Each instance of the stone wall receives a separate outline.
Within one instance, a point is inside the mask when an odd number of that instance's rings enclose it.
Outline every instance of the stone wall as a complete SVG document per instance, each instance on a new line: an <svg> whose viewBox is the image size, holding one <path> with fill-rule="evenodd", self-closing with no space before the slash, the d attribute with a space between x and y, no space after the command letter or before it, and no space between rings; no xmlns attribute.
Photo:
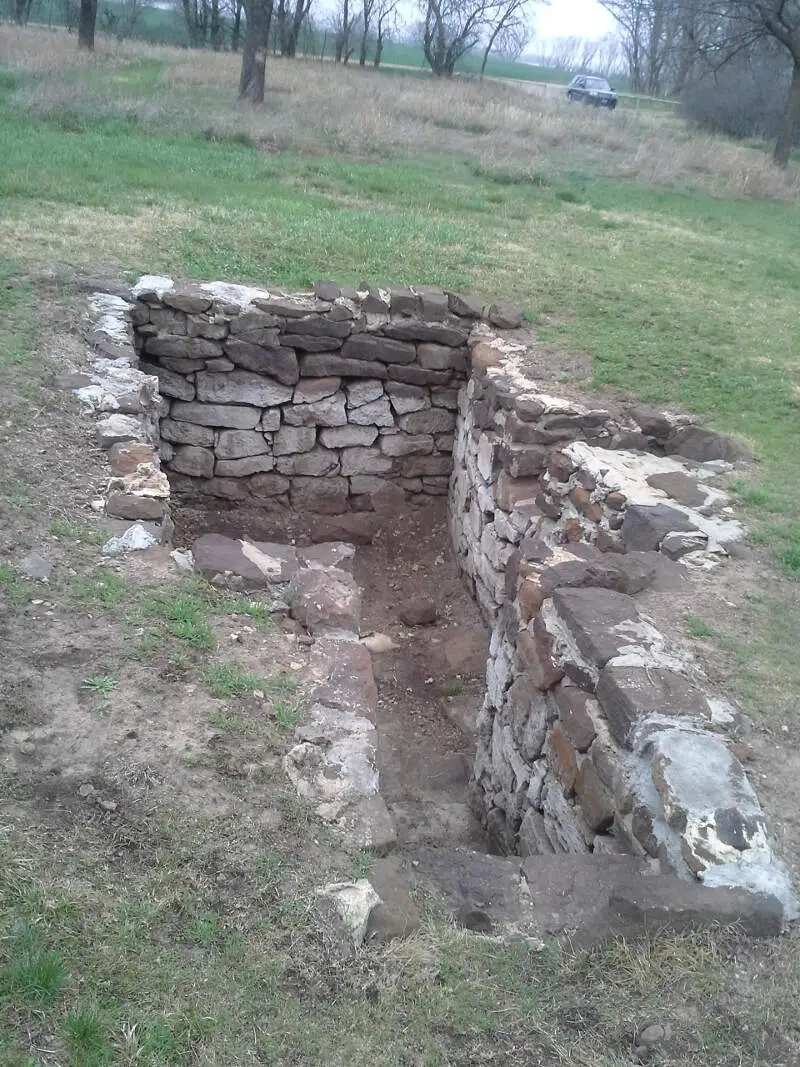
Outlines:
<svg viewBox="0 0 800 1067"><path fill-rule="evenodd" d="M586 851L627 852L656 859L669 871L713 885L741 886L779 898L790 912L794 907L788 878L773 853L758 800L729 744L741 719L726 701L706 692L697 666L638 610L636 596L648 588L669 586L687 567L711 568L745 532L732 516L726 494L707 483L743 454L738 443L664 413L638 407L616 415L543 393L519 372L520 347L478 329L472 336L472 377L460 396L450 500L451 532L457 559L492 630L485 699L478 718L478 741L472 791L493 851L526 855Z"/></svg>
<svg viewBox="0 0 800 1067"><path fill-rule="evenodd" d="M484 312L482 305L435 288L353 291L328 282L318 283L313 294L287 296L222 283L177 286L168 279L144 278L135 288L136 303L131 312L141 371L158 379L162 398L161 457L176 486L197 493L240 501L280 503L298 510L331 515L402 503L407 496L447 495L459 389L468 376L468 338L472 325ZM508 322L501 307L487 309L488 320Z"/></svg>
<svg viewBox="0 0 800 1067"><path fill-rule="evenodd" d="M96 440L108 451L113 475L104 501L108 515L145 524L137 537L169 539L169 485L204 496L334 515L396 507L447 492L454 552L492 632L485 698L480 711L472 796L493 851L529 855L558 852L631 852L705 885L739 887L776 899L785 919L797 914L790 881L772 850L763 811L730 745L742 716L708 688L698 668L640 609L641 596L696 568L711 569L744 533L715 478L746 454L740 444L668 413L637 407L613 413L543 392L525 371L529 353L513 332L520 314L433 289L359 292L320 282L313 293L289 296L223 283L178 286L169 279L146 277L125 298L95 298L99 326L89 337L100 351L90 383L75 391L101 415ZM120 309L132 321L139 369L132 367Z"/></svg>

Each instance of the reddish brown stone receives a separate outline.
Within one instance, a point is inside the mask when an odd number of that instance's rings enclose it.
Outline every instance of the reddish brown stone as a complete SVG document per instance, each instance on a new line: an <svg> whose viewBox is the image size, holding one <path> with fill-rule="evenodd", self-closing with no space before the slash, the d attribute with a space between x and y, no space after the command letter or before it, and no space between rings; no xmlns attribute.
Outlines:
<svg viewBox="0 0 800 1067"><path fill-rule="evenodd" d="M566 541L570 543L574 543L580 541L583 535L583 529L579 520L575 519L569 519L565 522L564 533Z"/></svg>
<svg viewBox="0 0 800 1067"><path fill-rule="evenodd" d="M586 505L590 502L590 495L587 489L581 486L576 486L569 494L569 498L575 506L578 509L582 511Z"/></svg>
<svg viewBox="0 0 800 1067"><path fill-rule="evenodd" d="M490 368L498 366L501 360L501 354L499 349L493 348L486 342L480 342L472 349L472 365L473 371L479 374Z"/></svg>
<svg viewBox="0 0 800 1067"><path fill-rule="evenodd" d="M615 537L612 533L601 528L597 533L596 542L597 548L602 552L625 553L625 547L619 537Z"/></svg>
<svg viewBox="0 0 800 1067"><path fill-rule="evenodd" d="M518 602L521 621L526 624L540 609L544 599L544 594L538 582L531 577L522 581L518 594Z"/></svg>
<svg viewBox="0 0 800 1067"><path fill-rule="evenodd" d="M615 511L621 511L625 506L627 502L627 497L621 492L614 491L608 494L605 499L605 503L608 508Z"/></svg>
<svg viewBox="0 0 800 1067"><path fill-rule="evenodd" d="M574 792L578 771L577 758L569 740L558 722L551 730L547 744L547 753L553 767L566 790L570 793Z"/></svg>
<svg viewBox="0 0 800 1067"><path fill-rule="evenodd" d="M602 832L610 826L614 819L615 811L613 798L601 781L591 760L585 759L582 764L575 780L575 790L580 799L580 806L587 823L591 830L595 832Z"/></svg>
<svg viewBox="0 0 800 1067"><path fill-rule="evenodd" d="M523 662L530 672L531 681L541 690L547 690L563 678L564 672L554 661L552 655L552 640L538 616L532 625L521 631L518 636L518 650Z"/></svg>
<svg viewBox="0 0 800 1067"><path fill-rule="evenodd" d="M575 465L571 459L562 452L552 452L549 458L548 465L548 469L551 475L559 481L563 482L567 482L576 469Z"/></svg>
<svg viewBox="0 0 800 1067"><path fill-rule="evenodd" d="M116 476L122 476L135 472L140 464L155 463L155 453L152 446L143 442L118 442L112 446L108 453L109 463L112 473Z"/></svg>
<svg viewBox="0 0 800 1067"><path fill-rule="evenodd" d="M578 687L560 684L554 689L554 695L559 712L559 718L564 731L576 749L580 752L588 751L596 735L595 725L587 708L590 696Z"/></svg>
<svg viewBox="0 0 800 1067"><path fill-rule="evenodd" d="M106 500L106 512L109 516L134 521L140 520L149 521L159 521L164 517L166 502L162 499L119 492L112 492Z"/></svg>
<svg viewBox="0 0 800 1067"><path fill-rule="evenodd" d="M518 503L522 501L533 500L539 492L539 480L534 478L526 479L515 479L509 476L505 471L501 471L498 477L494 493L496 505L503 510L511 512Z"/></svg>

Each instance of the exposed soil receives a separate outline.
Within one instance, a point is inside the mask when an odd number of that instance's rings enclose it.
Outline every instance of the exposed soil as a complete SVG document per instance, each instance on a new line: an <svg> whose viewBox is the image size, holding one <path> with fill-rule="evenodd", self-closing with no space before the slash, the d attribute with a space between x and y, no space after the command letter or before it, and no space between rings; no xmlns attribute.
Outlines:
<svg viewBox="0 0 800 1067"><path fill-rule="evenodd" d="M397 516L396 522L373 545L357 550L355 576L364 591L363 627L390 636L397 647L372 656L379 696L377 718L382 793L395 822L400 844L421 842L482 847L480 827L467 805L466 791L475 751L474 724L482 699L489 635L472 600L468 595L452 561L444 505L440 502ZM404 606L423 602L435 604L437 618L434 625L406 627L399 616Z"/></svg>

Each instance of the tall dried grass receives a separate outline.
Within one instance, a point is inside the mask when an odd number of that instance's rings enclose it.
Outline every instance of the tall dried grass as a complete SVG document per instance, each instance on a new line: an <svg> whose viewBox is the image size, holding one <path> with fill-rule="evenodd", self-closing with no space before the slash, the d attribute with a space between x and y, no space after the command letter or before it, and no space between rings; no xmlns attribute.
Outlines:
<svg viewBox="0 0 800 1067"><path fill-rule="evenodd" d="M0 64L36 76L19 95L22 104L43 115L65 107L102 115L136 112L138 119L157 128L207 132L211 136L247 139L266 147L312 153L338 152L368 158L436 153L454 154L523 180L537 173L582 168L601 175L633 179L652 186L695 188L718 195L788 199L800 195L800 173L777 169L765 150L695 131L670 112L624 110L607 113L571 105L559 97L522 92L514 85L458 79L445 83L302 60L274 60L268 63L266 104L258 109L235 101L239 59L234 54L201 52L99 38L94 57L78 53L75 39L61 31L0 26ZM159 63L151 85L128 85L124 73L130 64L144 59ZM95 76L81 79L80 71L93 71Z"/></svg>

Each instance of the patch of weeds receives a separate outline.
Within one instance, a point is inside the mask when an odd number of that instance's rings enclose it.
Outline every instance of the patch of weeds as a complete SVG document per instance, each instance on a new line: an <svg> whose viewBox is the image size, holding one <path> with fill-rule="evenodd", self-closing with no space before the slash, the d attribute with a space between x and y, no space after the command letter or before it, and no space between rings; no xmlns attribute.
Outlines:
<svg viewBox="0 0 800 1067"><path fill-rule="evenodd" d="M0 999L9 999L15 1002L34 1002L42 1005L51 1004L56 1000L67 979L67 975L61 954L45 946L40 931L27 927L3 947L8 950L8 962L0 971Z"/></svg>
<svg viewBox="0 0 800 1067"><path fill-rule="evenodd" d="M250 721L244 716L232 713L217 712L210 716L209 721L210 725L223 732L230 733L247 733L251 727Z"/></svg>
<svg viewBox="0 0 800 1067"><path fill-rule="evenodd" d="M213 697L222 698L260 691L264 688L265 684L255 677L243 671L235 665L227 664L211 664L204 672L203 676Z"/></svg>
<svg viewBox="0 0 800 1067"><path fill-rule="evenodd" d="M100 1014L93 1010L75 1010L67 1014L62 1029L63 1039L71 1054L73 1063L82 1067L102 1067L115 1061L115 1052L107 1040L106 1027Z"/></svg>
<svg viewBox="0 0 800 1067"><path fill-rule="evenodd" d="M95 574L78 576L71 582L71 592L74 598L80 602L87 603L98 603L106 607L118 605L122 601L125 587L121 577L113 571L102 571Z"/></svg>
<svg viewBox="0 0 800 1067"><path fill-rule="evenodd" d="M205 600L189 591L180 591L173 593L148 593L144 599L143 609L146 614L158 616L166 623L169 633L197 649L207 650L213 647L213 631L207 619L209 609Z"/></svg>
<svg viewBox="0 0 800 1067"><path fill-rule="evenodd" d="M275 702L274 707L274 713L277 724L282 728L288 730L292 729L296 726L299 715L299 705L295 703L280 700Z"/></svg>
<svg viewBox="0 0 800 1067"><path fill-rule="evenodd" d="M788 575L794 577L800 577L800 544L785 549L781 553L779 559L784 572Z"/></svg>
<svg viewBox="0 0 800 1067"><path fill-rule="evenodd" d="M12 483L3 486L0 490L0 498L16 508L23 508L32 502L29 489L27 486L17 483Z"/></svg>
<svg viewBox="0 0 800 1067"><path fill-rule="evenodd" d="M188 926L186 932L187 938L207 950L213 947L219 938L221 924L219 915L215 912L209 912L196 917Z"/></svg>
<svg viewBox="0 0 800 1067"><path fill-rule="evenodd" d="M537 171L531 173L501 169L486 168L481 165L477 165L471 169L474 176L483 179L502 185L512 185L540 187L546 187L551 184L547 176Z"/></svg>
<svg viewBox="0 0 800 1067"><path fill-rule="evenodd" d="M82 689L90 693L107 697L117 688L117 680L112 676L108 674L102 674L84 679L81 686Z"/></svg>
<svg viewBox="0 0 800 1067"><path fill-rule="evenodd" d="M375 855L361 849L350 857L350 867L351 879L354 881L369 877L374 866Z"/></svg>
<svg viewBox="0 0 800 1067"><path fill-rule="evenodd" d="M58 539L79 543L102 544L107 538L103 531L90 529L72 519L57 516L52 519L50 529L52 535Z"/></svg>
<svg viewBox="0 0 800 1067"><path fill-rule="evenodd" d="M237 131L229 134L221 133L210 128L206 128L198 135L200 140L210 143L246 147L253 149L257 149L258 145L255 139L248 134L242 131Z"/></svg>
<svg viewBox="0 0 800 1067"><path fill-rule="evenodd" d="M753 486L741 480L737 480L732 483L731 487L741 502L767 512L775 514L785 513L788 509L787 504L771 491L760 486Z"/></svg>
<svg viewBox="0 0 800 1067"><path fill-rule="evenodd" d="M582 199L576 191L570 188L567 187L555 190L555 198L565 203L571 203L578 204L582 203Z"/></svg>
<svg viewBox="0 0 800 1067"><path fill-rule="evenodd" d="M465 687L463 681L458 678L444 680L440 688L440 692L443 697L455 697L463 694Z"/></svg>
<svg viewBox="0 0 800 1067"><path fill-rule="evenodd" d="M6 599L15 604L20 604L24 602L28 594L24 583L18 579L10 565L6 564L0 564L0 595L3 595Z"/></svg>
<svg viewBox="0 0 800 1067"><path fill-rule="evenodd" d="M262 627L269 627L272 623L271 613L265 604L241 597L234 597L228 596L222 600L221 606L226 614L235 615L245 615Z"/></svg>
<svg viewBox="0 0 800 1067"><path fill-rule="evenodd" d="M693 615L688 615L686 618L687 628L689 635L696 638L711 637L715 636L715 631L711 626L701 619Z"/></svg>

